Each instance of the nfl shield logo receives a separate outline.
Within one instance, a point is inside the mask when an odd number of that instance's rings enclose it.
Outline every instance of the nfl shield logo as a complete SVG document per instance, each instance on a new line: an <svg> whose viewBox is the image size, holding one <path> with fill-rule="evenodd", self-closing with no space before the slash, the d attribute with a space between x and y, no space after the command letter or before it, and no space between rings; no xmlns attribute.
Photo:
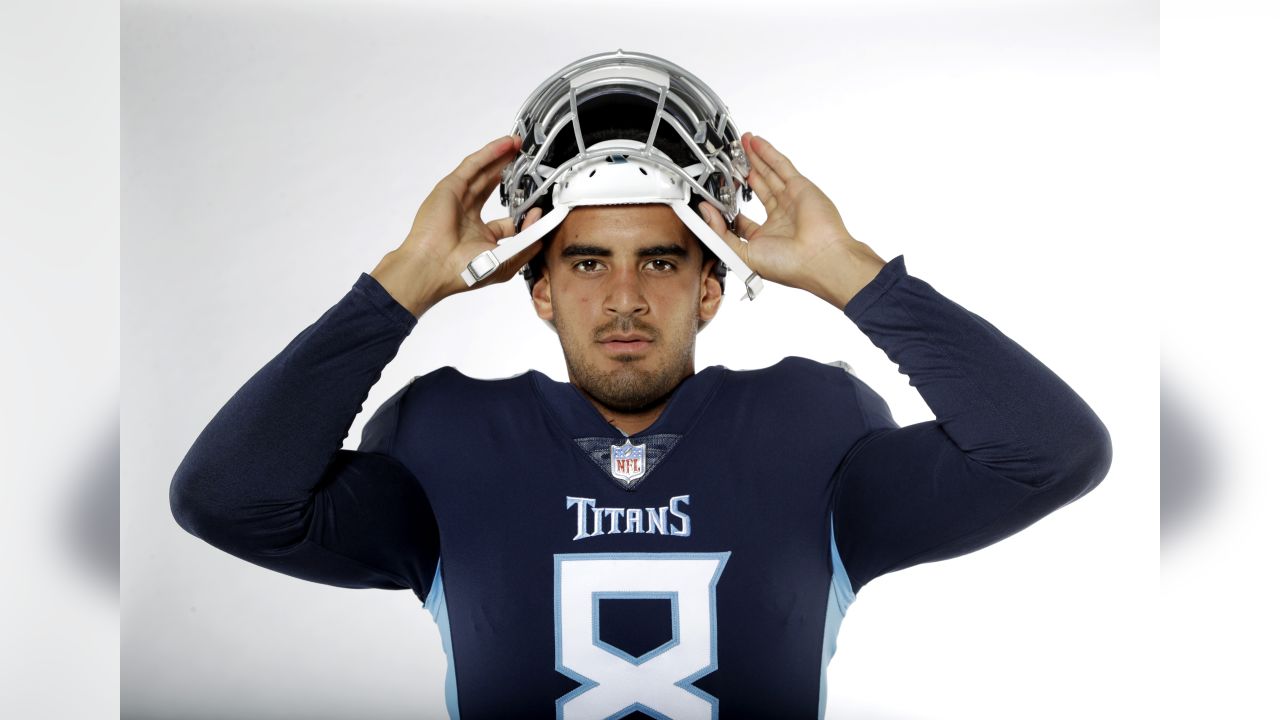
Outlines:
<svg viewBox="0 0 1280 720"><path fill-rule="evenodd" d="M635 484L645 473L646 463L645 444L633 445L628 438L623 445L611 445L611 469L613 477L621 482L628 488Z"/></svg>

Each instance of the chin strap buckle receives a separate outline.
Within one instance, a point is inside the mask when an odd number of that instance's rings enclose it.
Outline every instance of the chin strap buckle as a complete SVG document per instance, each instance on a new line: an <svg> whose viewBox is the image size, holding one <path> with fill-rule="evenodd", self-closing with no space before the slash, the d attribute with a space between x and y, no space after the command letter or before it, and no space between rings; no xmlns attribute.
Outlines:
<svg viewBox="0 0 1280 720"><path fill-rule="evenodd" d="M469 288L494 272L500 266L500 261L492 250L486 250L468 263L461 276Z"/></svg>

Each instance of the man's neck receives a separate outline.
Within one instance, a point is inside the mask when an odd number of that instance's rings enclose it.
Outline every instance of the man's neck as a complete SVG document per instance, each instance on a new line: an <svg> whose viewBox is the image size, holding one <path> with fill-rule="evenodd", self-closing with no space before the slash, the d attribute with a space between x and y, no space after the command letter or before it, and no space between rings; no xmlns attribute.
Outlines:
<svg viewBox="0 0 1280 720"><path fill-rule="evenodd" d="M609 423L628 436L638 434L652 425L661 414L669 401L665 400L656 406L640 413L621 413L604 406L588 395L589 400Z"/></svg>
<svg viewBox="0 0 1280 720"><path fill-rule="evenodd" d="M610 424L626 435L631 436L645 431L659 418L681 384L693 377L694 373L692 367L689 367L684 377L657 402L652 406L642 411L634 412L623 411L605 405L583 389L575 380L573 373L569 372L569 382L582 396L586 398L603 418Z"/></svg>

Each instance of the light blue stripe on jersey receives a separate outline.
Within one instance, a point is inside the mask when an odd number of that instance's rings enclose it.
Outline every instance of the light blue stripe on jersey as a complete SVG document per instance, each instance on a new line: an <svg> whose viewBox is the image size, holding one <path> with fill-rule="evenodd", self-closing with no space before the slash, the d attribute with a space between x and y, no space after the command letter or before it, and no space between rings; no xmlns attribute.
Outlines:
<svg viewBox="0 0 1280 720"><path fill-rule="evenodd" d="M450 718L454 720L459 720L456 677L449 620L442 582L440 561L438 561L432 585L423 607L429 610L438 626L447 660L446 687L446 703Z"/></svg>
<svg viewBox="0 0 1280 720"><path fill-rule="evenodd" d="M833 517L830 526L830 550L833 574L829 590L823 646L823 654L820 683L819 712L818 716L820 720L825 716L826 703L827 667L835 653L838 631L847 610L856 597L835 542Z"/></svg>

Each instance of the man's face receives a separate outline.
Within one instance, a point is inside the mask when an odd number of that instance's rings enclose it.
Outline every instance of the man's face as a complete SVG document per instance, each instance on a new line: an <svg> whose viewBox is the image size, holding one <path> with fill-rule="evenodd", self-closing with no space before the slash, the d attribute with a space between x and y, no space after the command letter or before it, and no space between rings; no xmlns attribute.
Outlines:
<svg viewBox="0 0 1280 720"><path fill-rule="evenodd" d="M694 342L700 324L712 320L721 301L721 288L712 273L715 257L703 258L699 244L669 206L659 204L578 207L571 210L544 248L545 270L533 289L533 299L538 316L554 325L561 342L571 382L605 406L622 412L640 412L661 401L693 370Z"/></svg>

